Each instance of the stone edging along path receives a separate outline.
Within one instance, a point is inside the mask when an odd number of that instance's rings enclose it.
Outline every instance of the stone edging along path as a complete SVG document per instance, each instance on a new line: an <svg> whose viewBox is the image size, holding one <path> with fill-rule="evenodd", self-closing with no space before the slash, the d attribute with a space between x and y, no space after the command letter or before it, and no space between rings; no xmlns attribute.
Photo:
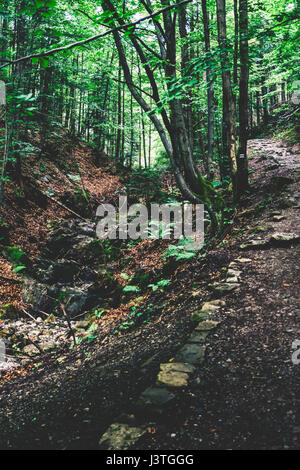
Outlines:
<svg viewBox="0 0 300 470"><path fill-rule="evenodd" d="M192 319L197 325L187 342L178 351L174 358L171 358L169 362L160 364L160 369L155 382L142 392L133 411L133 416L123 415L110 425L99 440L99 448L105 450L126 450L135 444L141 436L143 436L156 420L161 420L169 404L175 397L177 392L187 386L197 366L201 365L205 361L206 338L222 322L213 320L215 314L220 308L225 306L225 302L222 297L240 287L240 278L242 271L237 270L237 265L252 262L247 258L238 258L230 263L225 282L210 285L212 292L210 299L203 303L201 309L192 313ZM139 421L145 424L134 425L135 417L139 417Z"/></svg>

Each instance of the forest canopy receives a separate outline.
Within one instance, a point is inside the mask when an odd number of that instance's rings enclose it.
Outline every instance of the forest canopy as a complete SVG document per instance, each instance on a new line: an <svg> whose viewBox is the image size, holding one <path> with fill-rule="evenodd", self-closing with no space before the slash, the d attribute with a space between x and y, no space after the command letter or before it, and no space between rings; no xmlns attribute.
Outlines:
<svg viewBox="0 0 300 470"><path fill-rule="evenodd" d="M22 161L32 150L47 155L51 150L50 142L60 126L66 128L71 134L89 142L94 147L96 155L106 154L123 166L148 168L158 166L172 169L178 187L184 198L193 202L206 202L214 226L218 226L217 214L222 204L215 192L216 187L231 184L233 195L236 199L248 189L247 140L250 134L259 132L260 127L268 125L270 115L279 104L291 105L290 98L297 88L297 77L299 73L298 34L299 5L295 2L281 0L277 2L237 0L168 1L123 1L103 0L98 2L45 0L3 0L1 9L0 77L7 85L7 127L2 174L2 193L9 165L14 165L18 180L22 185ZM39 134L39 143L35 149L28 139L28 133Z"/></svg>

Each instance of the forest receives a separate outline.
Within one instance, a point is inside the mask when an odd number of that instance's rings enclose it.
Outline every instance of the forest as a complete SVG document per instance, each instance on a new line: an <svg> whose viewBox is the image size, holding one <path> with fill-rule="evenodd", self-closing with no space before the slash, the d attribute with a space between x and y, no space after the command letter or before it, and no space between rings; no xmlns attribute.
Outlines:
<svg viewBox="0 0 300 470"><path fill-rule="evenodd" d="M47 449L127 451L194 451L207 450L300 449L299 400L300 330L299 326L300 90L299 29L300 7L297 0L43 0L0 0L0 448L4 450ZM136 236L121 236L121 227L100 238L97 223L109 210L122 202L132 223L134 207L141 217L144 208L155 207L166 211L158 216L155 232L149 221L135 219ZM178 235L176 215L191 213L194 229L196 208L202 207L204 237L200 245L192 244L186 228Z"/></svg>

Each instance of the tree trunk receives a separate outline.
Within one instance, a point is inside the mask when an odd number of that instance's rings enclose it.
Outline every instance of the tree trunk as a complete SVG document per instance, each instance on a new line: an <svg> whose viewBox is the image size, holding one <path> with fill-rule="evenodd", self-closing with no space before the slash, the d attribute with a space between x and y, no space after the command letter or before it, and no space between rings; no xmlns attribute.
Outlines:
<svg viewBox="0 0 300 470"><path fill-rule="evenodd" d="M247 150L248 128L248 104L249 98L248 93L249 71L248 33L248 0L240 0L239 16L240 36L240 61L241 67L240 71L239 94L239 153L237 156L237 166L238 170L237 185L238 195L244 194L248 187L248 163Z"/></svg>
<svg viewBox="0 0 300 470"><path fill-rule="evenodd" d="M231 82L230 65L227 50L228 46L227 42L226 23L226 17L225 0L216 0L217 12L218 36L219 46L221 50L222 81L223 95L223 152L221 170L221 176L224 181L230 173L233 187L233 193L236 193L237 164L236 161L236 117L235 102L232 90Z"/></svg>
<svg viewBox="0 0 300 470"><path fill-rule="evenodd" d="M210 64L210 37L209 18L207 10L207 5L206 0L202 0L203 23L204 27L205 51L207 56L208 64L206 70L207 93L208 113L208 151L207 166L208 176L211 181L214 175L213 166L214 140L214 92L212 78L212 72Z"/></svg>

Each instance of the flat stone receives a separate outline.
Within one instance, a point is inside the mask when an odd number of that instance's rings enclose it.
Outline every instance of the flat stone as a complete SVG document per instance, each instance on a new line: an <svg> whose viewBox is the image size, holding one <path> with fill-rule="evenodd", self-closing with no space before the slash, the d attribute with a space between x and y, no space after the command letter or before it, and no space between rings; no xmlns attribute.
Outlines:
<svg viewBox="0 0 300 470"><path fill-rule="evenodd" d="M210 314L215 312L215 311L219 310L219 309L221 305L214 302L205 302L202 306L201 310L202 312Z"/></svg>
<svg viewBox="0 0 300 470"><path fill-rule="evenodd" d="M240 278L240 276L242 272L237 270L232 269L228 269L227 274L227 279L226 277L227 283L238 283Z"/></svg>
<svg viewBox="0 0 300 470"><path fill-rule="evenodd" d="M256 226L254 229L255 232L267 232L269 229L269 227L263 226Z"/></svg>
<svg viewBox="0 0 300 470"><path fill-rule="evenodd" d="M208 319L209 318L209 314L207 312L201 310L193 312L191 319L192 321L197 322L203 321Z"/></svg>
<svg viewBox="0 0 300 470"><path fill-rule="evenodd" d="M23 349L23 351L24 353L30 355L28 356L33 356L38 354L41 352L33 345L32 344L25 346Z"/></svg>
<svg viewBox="0 0 300 470"><path fill-rule="evenodd" d="M242 263L248 263L252 262L252 259L246 258L240 258L236 259L236 263L237 262L244 264Z"/></svg>
<svg viewBox="0 0 300 470"><path fill-rule="evenodd" d="M219 299L215 299L208 302L208 303L212 305L214 305L220 307L224 307L226 304L227 303L223 300Z"/></svg>
<svg viewBox="0 0 300 470"><path fill-rule="evenodd" d="M244 250L249 249L262 248L267 246L268 244L268 240L251 240L247 242L240 245L240 249Z"/></svg>
<svg viewBox="0 0 300 470"><path fill-rule="evenodd" d="M274 215L272 220L276 222L278 222L282 220L285 220L286 218L285 216L281 215L276 215L275 217Z"/></svg>
<svg viewBox="0 0 300 470"><path fill-rule="evenodd" d="M232 269L228 269L227 274L227 276L228 278L233 277L239 277L242 273L242 271Z"/></svg>
<svg viewBox="0 0 300 470"><path fill-rule="evenodd" d="M78 320L75 324L75 328L88 329L90 325L89 321L83 320L79 321Z"/></svg>
<svg viewBox="0 0 300 470"><path fill-rule="evenodd" d="M193 296L191 297L201 297L203 296L203 292L202 290L198 290L196 291L192 291L191 295Z"/></svg>
<svg viewBox="0 0 300 470"><path fill-rule="evenodd" d="M269 214L272 216L277 216L282 214L281 211L273 211Z"/></svg>
<svg viewBox="0 0 300 470"><path fill-rule="evenodd" d="M204 361L205 351L205 346L196 344L190 344L188 343L180 349L175 357L176 360L179 361L192 364L200 364Z"/></svg>
<svg viewBox="0 0 300 470"><path fill-rule="evenodd" d="M270 243L274 245L286 245L290 244L294 242L295 243L300 241L300 235L299 235L295 233L291 233L277 232L272 235L270 239Z"/></svg>
<svg viewBox="0 0 300 470"><path fill-rule="evenodd" d="M231 263L230 261L229 268L235 268L236 266L236 261L232 261Z"/></svg>
<svg viewBox="0 0 300 470"><path fill-rule="evenodd" d="M194 312L192 316L192 321L198 321L196 322L207 320L209 317L209 315L215 313L220 307L225 305L225 302L220 299L216 299L211 301L205 302L202 306L201 310L197 311Z"/></svg>
<svg viewBox="0 0 300 470"><path fill-rule="evenodd" d="M222 322L217 321L213 321L207 320L209 321L200 322L197 326L195 330L196 331L209 331L214 329Z"/></svg>
<svg viewBox="0 0 300 470"><path fill-rule="evenodd" d="M235 282L223 282L225 283L216 284L212 285L212 288L216 294L221 295L225 295L230 292L234 290L238 287L239 287L239 283Z"/></svg>
<svg viewBox="0 0 300 470"><path fill-rule="evenodd" d="M188 341L188 343L197 344L204 344L209 333L206 331L199 332L195 330L191 335Z"/></svg>
<svg viewBox="0 0 300 470"><path fill-rule="evenodd" d="M227 278L227 283L231 283L238 284L239 282L239 277L236 276L234 277Z"/></svg>
<svg viewBox="0 0 300 470"><path fill-rule="evenodd" d="M117 423L113 423L102 436L99 442L99 447L104 450L126 450L135 443L137 442L140 437L146 433L146 429L142 427L131 426L127 424Z"/></svg>
<svg viewBox="0 0 300 470"><path fill-rule="evenodd" d="M170 392L165 388L151 387L149 387L142 393L139 399L139 403L143 405L150 406L160 406L164 405L172 400L175 396L175 395Z"/></svg>
<svg viewBox="0 0 300 470"><path fill-rule="evenodd" d="M183 372L168 370L170 371L167 371L163 370L159 372L157 379L157 384L159 385L163 385L169 387L173 387L177 388L180 387L184 387L188 385L188 374Z"/></svg>
<svg viewBox="0 0 300 470"><path fill-rule="evenodd" d="M192 365L187 363L179 362L174 362L170 363L164 363L160 364L160 367L161 371L168 372L174 371L178 372L182 372L188 374L192 373L195 371L195 367Z"/></svg>

